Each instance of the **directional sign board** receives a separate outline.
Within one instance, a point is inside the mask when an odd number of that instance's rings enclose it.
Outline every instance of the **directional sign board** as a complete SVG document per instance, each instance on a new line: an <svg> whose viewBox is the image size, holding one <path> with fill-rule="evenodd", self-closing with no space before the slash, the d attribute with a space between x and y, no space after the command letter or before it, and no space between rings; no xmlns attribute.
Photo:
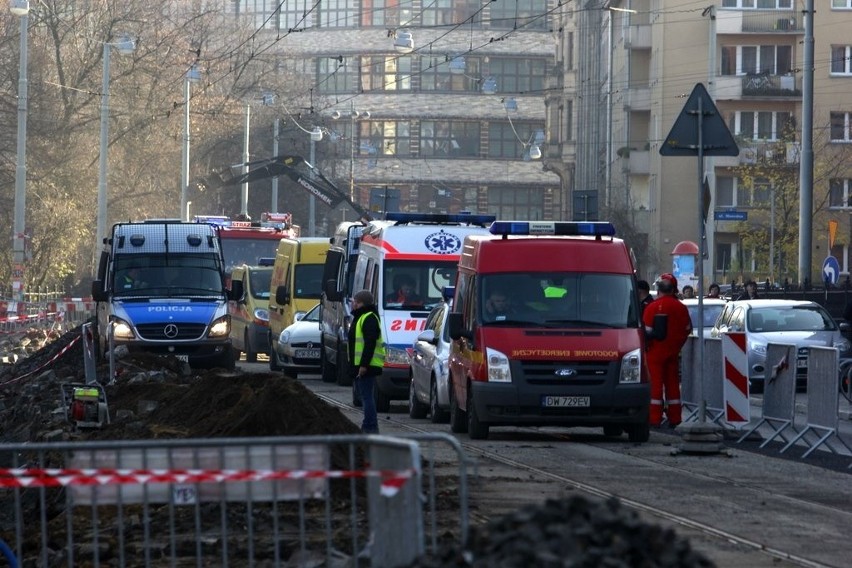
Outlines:
<svg viewBox="0 0 852 568"><path fill-rule="evenodd" d="M838 260L832 256L827 256L823 263L822 270L823 280L831 284L837 284L838 280L839 280L840 268Z"/></svg>
<svg viewBox="0 0 852 568"><path fill-rule="evenodd" d="M697 156L699 149L699 108L701 123L701 144L704 156L735 156L739 155L739 149L730 131L721 116L715 104L703 85L697 83L682 110L678 115L672 128L660 150L661 156Z"/></svg>
<svg viewBox="0 0 852 568"><path fill-rule="evenodd" d="M747 220L748 215L746 211L726 210L721 211L714 211L714 220L721 221L743 221Z"/></svg>

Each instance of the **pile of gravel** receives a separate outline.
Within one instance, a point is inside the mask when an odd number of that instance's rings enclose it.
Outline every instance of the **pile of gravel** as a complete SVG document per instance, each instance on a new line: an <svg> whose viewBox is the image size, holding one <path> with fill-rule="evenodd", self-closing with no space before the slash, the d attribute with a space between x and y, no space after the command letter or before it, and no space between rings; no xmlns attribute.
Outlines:
<svg viewBox="0 0 852 568"><path fill-rule="evenodd" d="M693 550L687 540L677 536L673 530L642 522L636 512L627 509L616 499L599 502L578 496L560 500L549 500L542 505L529 505L515 512L472 529L468 545L464 550L457 548L446 548L416 561L410 568L427 568L453 566L490 567L506 567L636 568L713 567L713 563L702 554Z"/></svg>

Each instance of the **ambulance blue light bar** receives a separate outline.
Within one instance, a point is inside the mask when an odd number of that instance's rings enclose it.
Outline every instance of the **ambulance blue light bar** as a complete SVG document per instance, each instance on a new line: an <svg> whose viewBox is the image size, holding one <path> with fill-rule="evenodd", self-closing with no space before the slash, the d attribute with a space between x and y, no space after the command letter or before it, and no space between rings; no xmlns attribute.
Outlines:
<svg viewBox="0 0 852 568"><path fill-rule="evenodd" d="M385 219L399 223L448 223L471 224L479 225L483 226L496 220L496 216L490 215L473 215L468 213L450 214L407 213L401 212L389 212L385 214Z"/></svg>
<svg viewBox="0 0 852 568"><path fill-rule="evenodd" d="M609 222L558 222L536 221L496 221L490 225L489 231L495 235L548 235L571 236L615 236L615 227Z"/></svg>
<svg viewBox="0 0 852 568"><path fill-rule="evenodd" d="M275 258L266 257L262 257L258 259L258 266L274 266L274 264Z"/></svg>

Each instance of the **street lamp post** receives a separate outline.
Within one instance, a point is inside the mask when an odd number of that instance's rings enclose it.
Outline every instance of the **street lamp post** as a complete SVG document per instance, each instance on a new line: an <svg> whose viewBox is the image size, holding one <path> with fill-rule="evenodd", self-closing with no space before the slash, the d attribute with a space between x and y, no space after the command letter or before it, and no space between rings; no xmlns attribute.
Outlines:
<svg viewBox="0 0 852 568"><path fill-rule="evenodd" d="M180 211L182 215L186 215L185 221L189 221L188 199L190 156L191 129L190 120L190 84L199 80L199 76L197 68L194 64L185 74L184 89L184 96L185 100L184 111L184 134L182 158L181 199Z"/></svg>
<svg viewBox="0 0 852 568"><path fill-rule="evenodd" d="M131 53L135 48L135 42L128 37L124 37L121 41L114 43L103 42L103 70L101 100L100 135L98 200L95 255L99 251L102 240L106 235L107 197L107 159L108 137L110 64L111 47L117 47L121 53Z"/></svg>
<svg viewBox="0 0 852 568"><path fill-rule="evenodd" d="M315 127L310 133L310 163L312 167L309 174L313 180L315 177L315 150L316 142L321 141L323 135L322 131L319 127ZM311 193L309 201L309 236L314 237L316 236L316 224L315 220L316 212L316 203L315 196Z"/></svg>
<svg viewBox="0 0 852 568"><path fill-rule="evenodd" d="M25 255L25 238L26 172L27 101L27 66L28 62L27 39L29 3L25 1L10 1L10 12L20 17L20 53L18 99L17 104L17 147L14 214L12 296L15 300L23 301L24 297Z"/></svg>
<svg viewBox="0 0 852 568"><path fill-rule="evenodd" d="M357 119L369 119L372 114L368 111L357 111L354 107L354 102L352 102L349 115L351 124L350 137L350 151L349 184L349 196L350 200L355 201L354 175L355 153L355 142L356 138L355 125ZM334 111L331 115L333 119L338 119L342 116L340 112Z"/></svg>

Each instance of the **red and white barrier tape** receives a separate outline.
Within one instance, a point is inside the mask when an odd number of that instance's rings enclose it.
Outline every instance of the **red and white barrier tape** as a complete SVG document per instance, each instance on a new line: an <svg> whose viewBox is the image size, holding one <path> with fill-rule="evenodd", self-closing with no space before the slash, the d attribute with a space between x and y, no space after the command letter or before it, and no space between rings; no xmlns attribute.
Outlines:
<svg viewBox="0 0 852 568"><path fill-rule="evenodd" d="M414 469L400 470L236 470L164 469L34 469L15 468L11 469L0 469L0 488L22 488L47 487L127 485L141 485L158 483L179 484L295 480L320 479L344 479L377 477L381 479L381 494L389 497L395 495L406 482L414 476Z"/></svg>
<svg viewBox="0 0 852 568"><path fill-rule="evenodd" d="M53 363L70 349L71 349L76 342L80 340L80 336L76 336L54 356L37 368L30 372L16 377L7 381L0 383L0 386L4 386L10 384L20 381L25 378L38 372L47 367Z"/></svg>

